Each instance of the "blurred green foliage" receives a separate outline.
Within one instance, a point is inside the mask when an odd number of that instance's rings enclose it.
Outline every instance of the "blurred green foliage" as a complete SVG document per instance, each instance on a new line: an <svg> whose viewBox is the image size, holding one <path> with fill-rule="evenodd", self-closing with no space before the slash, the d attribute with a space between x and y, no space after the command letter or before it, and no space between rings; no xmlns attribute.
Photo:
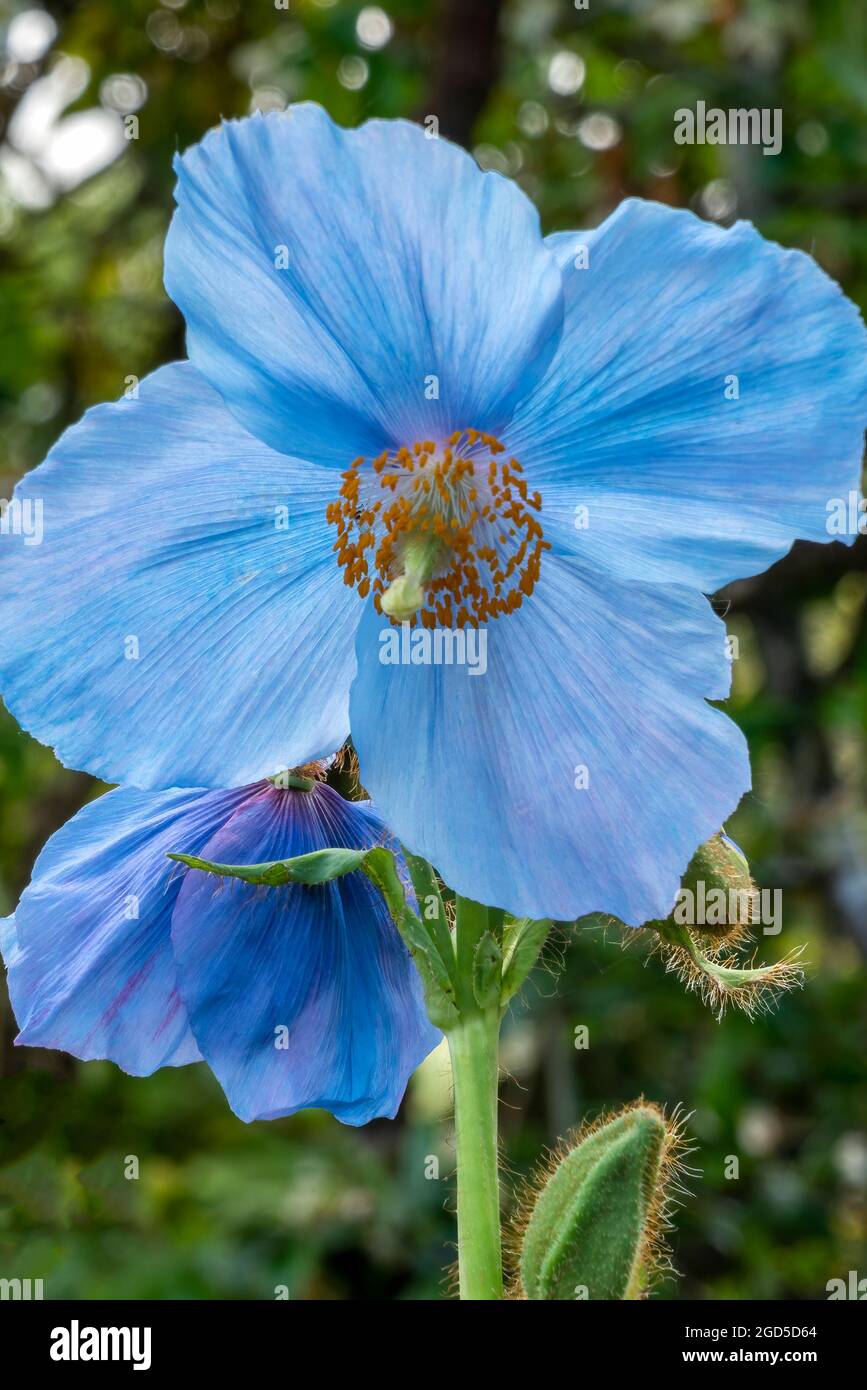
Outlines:
<svg viewBox="0 0 867 1390"><path fill-rule="evenodd" d="M321 101L338 120L437 113L444 131L468 142L481 163L515 176L539 205L545 230L595 224L627 193L658 198L725 221L749 215L767 236L811 252L863 308L867 302L867 15L860 0L592 0L584 11L565 0L385 0L391 29L371 7L339 0L245 0L90 0L47 5L59 31L45 56L5 64L0 94L5 182L0 189L3 333L0 337L0 497L84 409L183 352L182 322L161 288L161 246L171 212L172 156L220 118L303 98ZM751 739L755 787L730 826L765 885L784 888L784 932L760 944L766 960L804 942L811 968L806 989L752 1024L737 1015L717 1024L644 950L640 933L629 949L595 931L559 941L513 1011L504 1035L503 1137L514 1184L543 1147L587 1114L640 1095L692 1110L698 1174L678 1219L674 1259L684 1278L662 1293L697 1298L824 1298L826 1281L864 1265L867 1230L867 1101L865 1091L867 901L867 560L863 539L851 548L800 546L772 572L716 599L738 641L732 711ZM273 1298L281 1285L292 1298L420 1298L440 1295L453 1233L447 1062L437 1053L417 1075L399 1120L353 1132L320 1113L245 1128L202 1066L131 1080L111 1066L11 1048L15 1027L7 1009L0 1089L0 1275L45 1278L47 1297ZM0 714L0 911L11 911L46 837L99 788L86 776L68 771ZM21 152L28 94L65 59L80 59L67 116L105 108L138 116L138 131L108 168L76 183ZM673 144L673 110L703 98L709 105L781 108L783 151ZM0 9L0 39L10 19L28 4ZM574 1047L579 1025L589 1028L589 1049ZM135 1155L139 1178L123 1176Z"/></svg>

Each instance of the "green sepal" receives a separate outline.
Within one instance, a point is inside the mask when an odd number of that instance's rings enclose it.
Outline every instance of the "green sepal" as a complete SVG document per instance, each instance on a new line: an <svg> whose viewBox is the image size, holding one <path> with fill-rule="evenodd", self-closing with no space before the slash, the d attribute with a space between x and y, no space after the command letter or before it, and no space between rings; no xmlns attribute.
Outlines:
<svg viewBox="0 0 867 1390"><path fill-rule="evenodd" d="M647 1261L664 1197L661 1179L669 1132L664 1115L654 1106L641 1104L609 1119L582 1137L562 1155L539 1193L526 1226L520 1254L520 1276L524 1292L530 1300L569 1300L577 1298L624 1300L641 1296Z"/></svg>
<svg viewBox="0 0 867 1390"><path fill-rule="evenodd" d="M734 920L727 920L722 923L703 923L696 928L703 937L723 939L737 939L751 922L752 895L756 890L748 862L740 849L722 832L718 832L696 850L682 878L681 889L697 896L700 884L704 885L705 892L721 891L726 894L727 902L739 902L745 898L747 911L745 921L736 910Z"/></svg>
<svg viewBox="0 0 867 1390"><path fill-rule="evenodd" d="M504 1007L518 991L535 965L552 926L551 920L516 919L506 922L503 931L503 965L501 991L501 1002Z"/></svg>
<svg viewBox="0 0 867 1390"><path fill-rule="evenodd" d="M708 889L717 888L750 891L754 886L748 861L739 847L722 832L718 832L696 850L682 878L682 887L695 892L699 882L703 881Z"/></svg>
<svg viewBox="0 0 867 1390"><path fill-rule="evenodd" d="M473 992L476 1002L483 1010L500 1003L501 993L503 954L491 931L486 931L476 944L473 961Z"/></svg>

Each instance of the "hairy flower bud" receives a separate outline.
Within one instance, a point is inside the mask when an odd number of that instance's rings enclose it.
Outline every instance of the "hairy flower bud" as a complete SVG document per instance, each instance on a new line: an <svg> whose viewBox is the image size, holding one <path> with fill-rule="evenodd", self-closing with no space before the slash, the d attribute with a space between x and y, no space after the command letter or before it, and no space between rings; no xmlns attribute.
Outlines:
<svg viewBox="0 0 867 1390"><path fill-rule="evenodd" d="M689 989L697 991L720 1019L731 1002L749 1015L769 1009L782 993L801 986L804 972L798 961L799 950L767 966L756 966L751 959L745 965L737 953L750 939L750 925L760 920L760 894L753 881L745 855L722 831L699 848L688 865L673 913L664 921L651 922L646 925L657 932L659 949L668 971L673 971Z"/></svg>
<svg viewBox="0 0 867 1390"><path fill-rule="evenodd" d="M701 914L700 933L717 941L726 940L735 942L747 935L749 924L756 919L757 892L746 857L737 845L724 832L720 832L698 848L689 864L682 880L679 902L701 900L706 903L710 894L722 907L721 913Z"/></svg>
<svg viewBox="0 0 867 1390"><path fill-rule="evenodd" d="M661 1234L667 1227L672 1183L676 1181L683 1149L682 1128L676 1117L669 1120L661 1109L642 1100L581 1130L554 1153L524 1204L517 1296L533 1300L593 1299L624 1300L643 1297L656 1274L667 1265Z"/></svg>

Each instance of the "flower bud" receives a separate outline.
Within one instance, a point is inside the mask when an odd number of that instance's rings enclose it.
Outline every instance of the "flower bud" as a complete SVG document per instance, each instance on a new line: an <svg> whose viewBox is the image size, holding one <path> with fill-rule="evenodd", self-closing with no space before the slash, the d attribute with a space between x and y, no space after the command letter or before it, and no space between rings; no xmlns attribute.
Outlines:
<svg viewBox="0 0 867 1390"><path fill-rule="evenodd" d="M750 923L754 920L757 892L746 857L737 845L724 832L720 832L698 848L689 864L682 880L678 901L707 902L709 895L725 905L719 922L714 915L701 914L700 933L717 941L726 940L735 942L745 936Z"/></svg>
<svg viewBox="0 0 867 1390"><path fill-rule="evenodd" d="M606 1116L561 1147L536 1183L536 1194L526 1202L519 1258L519 1297L535 1300L593 1299L624 1300L642 1297L656 1273L667 1265L661 1232L668 1227L668 1193L678 1169L683 1146L681 1126L653 1104L641 1101L620 1112Z"/></svg>
<svg viewBox="0 0 867 1390"><path fill-rule="evenodd" d="M721 1018L729 1004L736 1005L749 1015L768 1010L782 993L803 985L803 970L798 960L799 950L767 966L756 966L751 959L744 965L737 952L750 940L750 924L758 920L759 893L752 879L745 855L722 831L698 848L686 871L673 913L665 920L646 924L658 933L659 950L666 965Z"/></svg>

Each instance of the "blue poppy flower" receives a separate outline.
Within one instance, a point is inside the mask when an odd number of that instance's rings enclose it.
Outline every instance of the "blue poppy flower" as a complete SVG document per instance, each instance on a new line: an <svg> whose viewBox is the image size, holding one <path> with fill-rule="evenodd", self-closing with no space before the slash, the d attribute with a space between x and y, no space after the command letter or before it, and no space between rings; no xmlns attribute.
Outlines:
<svg viewBox="0 0 867 1390"><path fill-rule="evenodd" d="M594 232L541 236L535 210L514 183L478 169L467 153L400 120L341 130L319 108L303 105L286 112L224 124L178 160L177 209L166 244L166 286L186 318L190 361L156 371L132 398L91 410L19 489L20 500L44 503L44 544L4 538L0 590L9 632L0 655L0 689L19 720L70 764L138 786L241 784L335 748L351 729L366 786L392 829L463 894L525 915L568 918L603 909L634 925L667 914L693 849L722 825L750 784L746 745L736 726L708 702L726 697L730 676L723 625L703 595L776 562L797 537L826 541L826 504L858 487L867 391L865 331L857 311L808 256L770 244L745 222L725 231L684 212L630 198Z"/></svg>
<svg viewBox="0 0 867 1390"><path fill-rule="evenodd" d="M383 841L386 831L368 803L349 803L321 782L310 790L280 789L263 782L230 791L116 789L89 804L47 842L14 916L0 924L0 939L21 1044L64 1050L84 1059L108 1058L135 1076L204 1059L215 1073L235 1113L244 1120L277 1118L307 1107L322 1107L352 1126L395 1114L412 1071L440 1039L426 1016L417 972L377 890L358 872L323 886L258 887L195 870L182 871L166 854L177 850L221 863L249 863L290 857L328 846L362 848Z"/></svg>

